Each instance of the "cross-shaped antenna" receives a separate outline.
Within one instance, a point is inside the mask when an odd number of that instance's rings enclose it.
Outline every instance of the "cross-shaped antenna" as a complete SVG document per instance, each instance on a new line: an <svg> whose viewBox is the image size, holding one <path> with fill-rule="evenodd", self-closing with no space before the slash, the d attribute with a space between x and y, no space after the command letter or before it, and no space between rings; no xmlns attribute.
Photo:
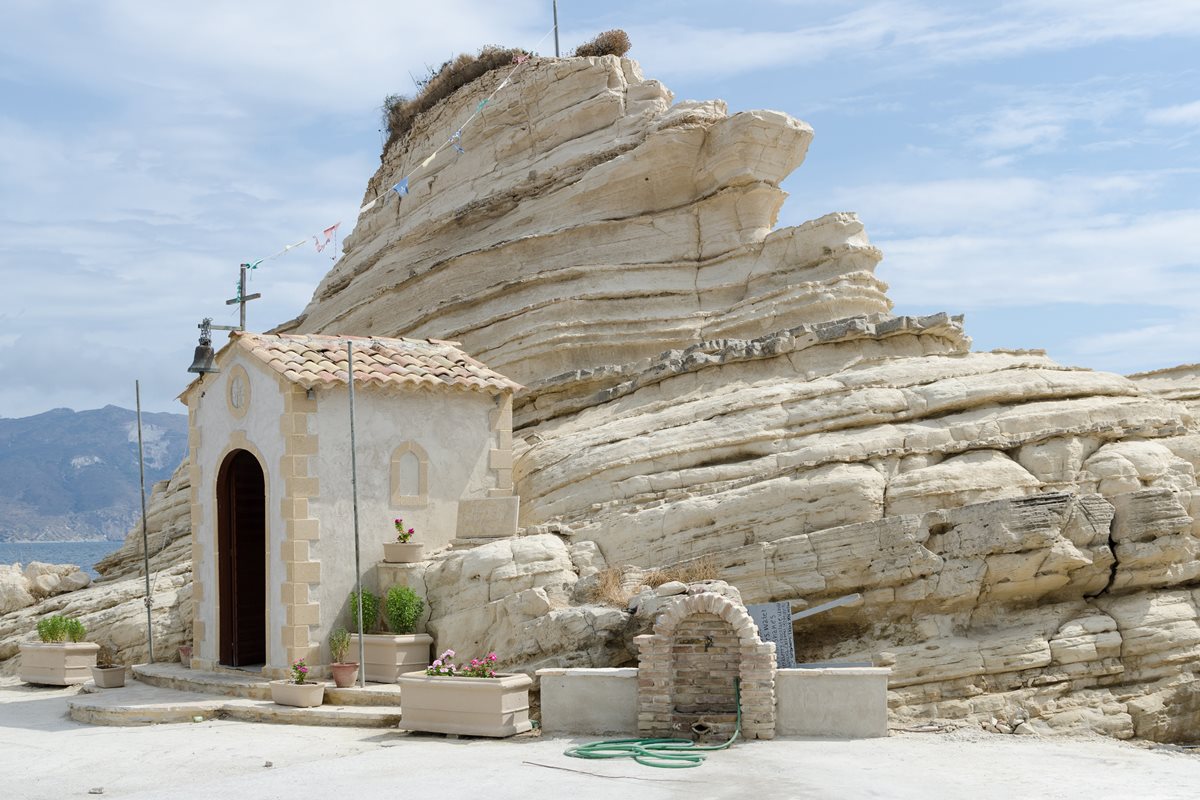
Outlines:
<svg viewBox="0 0 1200 800"><path fill-rule="evenodd" d="M253 266L243 262L240 266L240 274L237 297L226 301L226 305L232 305L236 304L240 306L240 323L237 330L245 331L246 327L246 303L255 299L261 298L261 293L255 293L250 295L246 295L247 270ZM211 326L215 328L219 328L222 326Z"/></svg>

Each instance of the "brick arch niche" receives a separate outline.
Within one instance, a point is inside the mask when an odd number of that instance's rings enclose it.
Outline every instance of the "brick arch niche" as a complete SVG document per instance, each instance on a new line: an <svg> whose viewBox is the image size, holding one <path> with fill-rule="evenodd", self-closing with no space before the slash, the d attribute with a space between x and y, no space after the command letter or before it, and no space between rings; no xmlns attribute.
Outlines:
<svg viewBox="0 0 1200 800"><path fill-rule="evenodd" d="M638 723L640 736L728 739L736 727L735 678L739 680L742 715L741 730L742 738L772 739L775 732L775 644L759 640L757 627L742 606L718 594L709 592L679 597L659 614L653 634L636 637L639 651Z"/></svg>

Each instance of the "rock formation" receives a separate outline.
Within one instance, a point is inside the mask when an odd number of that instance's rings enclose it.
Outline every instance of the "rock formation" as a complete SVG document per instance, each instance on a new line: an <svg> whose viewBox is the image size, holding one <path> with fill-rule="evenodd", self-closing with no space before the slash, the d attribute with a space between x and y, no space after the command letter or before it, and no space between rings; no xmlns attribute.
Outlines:
<svg viewBox="0 0 1200 800"><path fill-rule="evenodd" d="M88 629L87 640L108 645L119 663L130 664L143 662L147 659L145 589L141 524L130 530L122 547L96 565L101 580L89 585L90 578L73 565L27 565L23 571L0 565L0 675L15 675L19 642L36 640L36 620L57 613L79 618ZM155 640L156 661L177 659L177 647L191 642L191 535L188 503L189 473L185 461L168 481L157 482L147 508L151 577L151 614ZM50 591L38 591L32 584L50 575L63 576ZM24 597L19 589L22 581L25 588Z"/></svg>
<svg viewBox="0 0 1200 800"><path fill-rule="evenodd" d="M1200 369L1194 366L1124 377L1056 364L1040 351L971 352L961 316L893 317L885 286L872 272L881 257L854 214L834 213L796 227L774 229L783 179L801 163L813 131L778 111L728 114L721 102L681 102L625 58L530 60L463 133L464 155L446 151L412 179L408 196L378 203L360 218L343 256L287 331L445 338L528 387L514 407L514 471L524 535L439 554L428 562L379 575L416 585L429 599L428 626L443 647L499 650L510 668L631 663L630 637L647 629L653 614L645 571L705 561L749 603L792 599L798 608L859 591L864 601L796 623L801 660L868 659L893 668L890 697L894 719L1029 720L1029 729L1091 729L1122 737L1179 738L1200 722L1193 664L1200 649L1200 424ZM494 71L429 110L386 153L364 196L374 199L439 146L503 79ZM593 601L603 577L635 601L637 613ZM180 507L165 494L156 501L163 521Z"/></svg>
<svg viewBox="0 0 1200 800"><path fill-rule="evenodd" d="M490 544L431 562L424 576L439 639L506 646L522 666L629 661L624 643L636 619L586 602L586 575L607 564L655 567L708 555L748 602L795 598L803 606L861 591L864 602L797 623L801 657L870 659L892 666L895 717L1028 717L1048 724L1169 740L1200 718L1190 667L1200 643L1197 606L1200 434L1194 414L1200 386L1194 366L1128 378L1055 364L1040 351L973 353L958 316L896 317L874 268L880 258L854 214L836 213L793 228L772 229L784 196L777 184L800 164L812 133L806 125L776 111L727 115L722 103L679 103L629 61L609 58L534 61L463 136L465 154L418 175L408 196L367 211L293 330L448 338L528 387L514 408L515 474L528 539ZM386 153L366 192L372 198L419 163L501 78L493 73L451 96Z"/></svg>

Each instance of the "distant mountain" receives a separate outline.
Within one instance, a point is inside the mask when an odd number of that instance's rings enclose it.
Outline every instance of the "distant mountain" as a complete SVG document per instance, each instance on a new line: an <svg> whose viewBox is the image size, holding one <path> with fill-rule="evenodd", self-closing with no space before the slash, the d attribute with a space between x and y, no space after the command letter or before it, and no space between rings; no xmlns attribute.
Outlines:
<svg viewBox="0 0 1200 800"><path fill-rule="evenodd" d="M95 539L120 540L139 518L140 512L136 412L110 405L101 409L76 412L69 409L56 409L27 418L0 418L0 541L27 540L52 541ZM187 454L187 416L182 414L142 413L147 491L154 482L168 477Z"/></svg>

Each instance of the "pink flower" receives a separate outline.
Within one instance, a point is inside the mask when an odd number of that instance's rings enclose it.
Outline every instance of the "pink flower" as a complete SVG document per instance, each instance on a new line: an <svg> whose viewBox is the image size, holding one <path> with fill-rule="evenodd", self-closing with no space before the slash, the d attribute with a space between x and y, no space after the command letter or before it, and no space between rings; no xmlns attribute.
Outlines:
<svg viewBox="0 0 1200 800"><path fill-rule="evenodd" d="M485 659L490 662L495 662L498 658L497 654L493 651L488 653Z"/></svg>
<svg viewBox="0 0 1200 800"><path fill-rule="evenodd" d="M410 535L415 533L415 529L411 527L409 529L408 527L407 533L410 534Z"/></svg>
<svg viewBox="0 0 1200 800"><path fill-rule="evenodd" d="M441 659L438 659L433 662L432 661L432 666L437 667L441 667L443 663Z"/></svg>

